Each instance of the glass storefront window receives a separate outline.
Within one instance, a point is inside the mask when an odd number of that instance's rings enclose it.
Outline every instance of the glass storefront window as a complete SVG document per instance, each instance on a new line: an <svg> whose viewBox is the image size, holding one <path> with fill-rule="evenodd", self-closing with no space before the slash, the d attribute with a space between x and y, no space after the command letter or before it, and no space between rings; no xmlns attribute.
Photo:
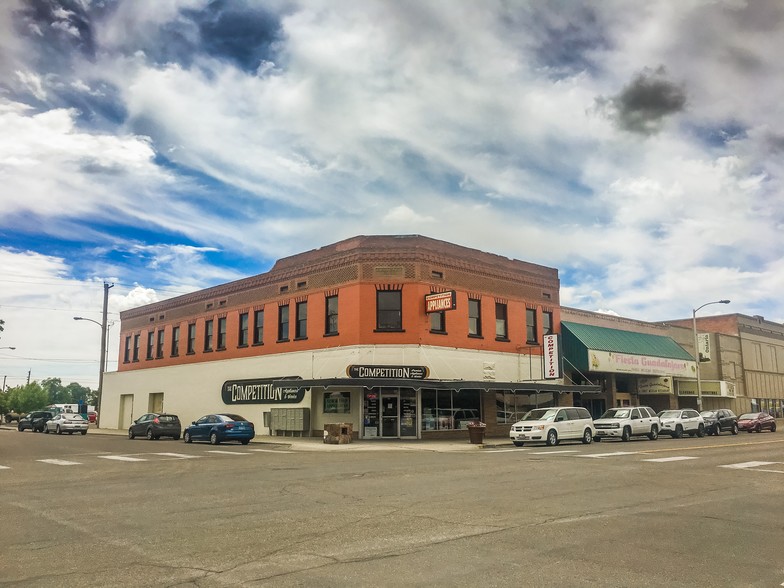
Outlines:
<svg viewBox="0 0 784 588"><path fill-rule="evenodd" d="M481 396L479 390L459 390L461 391L424 389L421 392L422 413L422 431L465 429L470 421L481 419Z"/></svg>
<svg viewBox="0 0 784 588"><path fill-rule="evenodd" d="M537 393L534 391L496 391L496 422L500 424L512 424L522 419L525 414L534 408L538 408L555 406L555 398L553 393Z"/></svg>
<svg viewBox="0 0 784 588"><path fill-rule="evenodd" d="M350 413L350 392L325 392L324 396L323 409L323 413L341 413L346 414Z"/></svg>

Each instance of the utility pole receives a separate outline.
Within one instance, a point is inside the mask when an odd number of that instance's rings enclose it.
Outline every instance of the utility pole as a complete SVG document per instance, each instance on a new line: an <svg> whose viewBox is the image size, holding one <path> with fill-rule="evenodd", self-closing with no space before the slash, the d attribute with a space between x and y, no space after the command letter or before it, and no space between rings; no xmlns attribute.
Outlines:
<svg viewBox="0 0 784 588"><path fill-rule="evenodd" d="M102 316L102 333L100 357L99 378L96 405L96 410L97 414L96 421L96 428L100 428L101 407L101 403L103 383L103 379L106 363L107 332L108 332L107 322L108 306L108 299L109 289L115 285L104 282L103 286L104 290Z"/></svg>
<svg viewBox="0 0 784 588"><path fill-rule="evenodd" d="M27 384L28 386L30 382L31 370L28 370L27 379Z"/></svg>

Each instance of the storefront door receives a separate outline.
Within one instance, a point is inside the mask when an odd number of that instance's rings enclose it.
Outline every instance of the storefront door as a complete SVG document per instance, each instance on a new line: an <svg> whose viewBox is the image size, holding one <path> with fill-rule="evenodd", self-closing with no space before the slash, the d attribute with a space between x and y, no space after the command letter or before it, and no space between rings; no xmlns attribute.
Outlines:
<svg viewBox="0 0 784 588"><path fill-rule="evenodd" d="M381 396L381 403L382 407L381 414L381 436L386 438L391 437L395 438L399 437L399 398L397 393L383 393Z"/></svg>

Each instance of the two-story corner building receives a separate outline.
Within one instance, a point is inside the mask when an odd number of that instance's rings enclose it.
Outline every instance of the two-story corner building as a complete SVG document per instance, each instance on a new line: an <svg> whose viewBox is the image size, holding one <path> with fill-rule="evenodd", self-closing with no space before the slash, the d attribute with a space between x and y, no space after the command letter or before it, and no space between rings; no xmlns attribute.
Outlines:
<svg viewBox="0 0 784 588"><path fill-rule="evenodd" d="M557 270L416 235L359 236L277 261L267 273L123 312L118 372L105 374L101 411L102 427L125 428L140 414L160 410L177 413L185 424L211 412L233 412L252 420L261 433L291 435L320 435L327 423L348 423L358 438L422 438L464 436L466 424L477 419L487 424L487 434L506 434L510 425L532 407L572 404L572 393L596 390L597 386L563 384L555 335L560 331L559 282Z"/></svg>
<svg viewBox="0 0 784 588"><path fill-rule="evenodd" d="M704 408L730 408L738 414L746 412L767 412L777 418L784 418L784 325L766 320L762 317L739 314L719 315L696 318L699 345L701 390ZM682 385L682 394L694 398L697 392L695 383ZM678 319L666 323L693 329L693 319Z"/></svg>

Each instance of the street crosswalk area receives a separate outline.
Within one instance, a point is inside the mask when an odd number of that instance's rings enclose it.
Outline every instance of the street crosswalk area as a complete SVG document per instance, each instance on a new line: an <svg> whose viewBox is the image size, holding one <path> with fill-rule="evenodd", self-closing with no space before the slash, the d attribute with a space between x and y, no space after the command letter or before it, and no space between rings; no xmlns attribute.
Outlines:
<svg viewBox="0 0 784 588"><path fill-rule="evenodd" d="M227 449L216 450L208 450L203 454L199 455L175 452L159 452L124 454L109 454L81 455L71 458L52 458L31 460L36 463L56 467L81 466L93 464L97 461L128 464L174 460L192 460L226 456L229 459L242 456L259 455L265 453L292 453L291 451L247 448ZM12 470L13 466L0 463L0 472Z"/></svg>
<svg viewBox="0 0 784 588"><path fill-rule="evenodd" d="M663 464L679 462L693 462L702 458L691 455L671 455L664 457L651 457L651 452L625 451L617 451L597 453L581 453L578 449L570 450L559 449L553 450L545 450L533 448L527 448L505 449L485 452L486 455L500 454L519 453L539 458L549 455L555 459L567 457L574 458L585 458L605 461L620 458L636 459L642 462L657 464ZM784 462L772 461L747 461L743 462L722 464L715 467L733 470L740 470L779 474L784 474Z"/></svg>

